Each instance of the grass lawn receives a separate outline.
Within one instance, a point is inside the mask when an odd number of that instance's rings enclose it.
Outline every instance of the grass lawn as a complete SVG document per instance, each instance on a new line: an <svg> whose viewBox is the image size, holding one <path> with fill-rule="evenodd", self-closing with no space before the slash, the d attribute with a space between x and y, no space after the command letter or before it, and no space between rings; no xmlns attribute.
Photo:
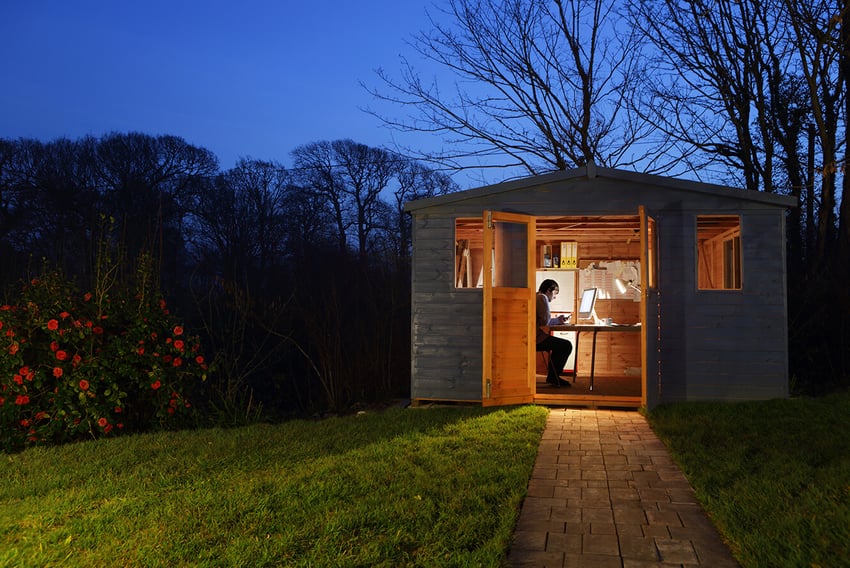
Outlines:
<svg viewBox="0 0 850 568"><path fill-rule="evenodd" d="M530 476L547 413L545 408L529 406L496 410L472 408L390 409L382 412L317 421L295 421L283 424L131 436L0 456L0 566L498 566L503 560Z"/></svg>
<svg viewBox="0 0 850 568"><path fill-rule="evenodd" d="M845 393L817 399L797 399L731 404L699 403L678 404L656 409L648 416L652 427L668 447L694 487L700 500L744 567L774 566L825 567L850 565L850 394Z"/></svg>

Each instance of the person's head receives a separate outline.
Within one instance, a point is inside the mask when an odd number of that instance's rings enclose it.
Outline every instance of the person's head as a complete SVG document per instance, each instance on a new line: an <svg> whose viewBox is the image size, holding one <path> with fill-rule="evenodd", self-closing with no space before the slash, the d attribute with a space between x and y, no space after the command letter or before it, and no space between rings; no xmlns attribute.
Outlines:
<svg viewBox="0 0 850 568"><path fill-rule="evenodd" d="M550 301L559 293L559 287L557 282L552 279L546 279L539 285L538 293L541 293L547 296Z"/></svg>

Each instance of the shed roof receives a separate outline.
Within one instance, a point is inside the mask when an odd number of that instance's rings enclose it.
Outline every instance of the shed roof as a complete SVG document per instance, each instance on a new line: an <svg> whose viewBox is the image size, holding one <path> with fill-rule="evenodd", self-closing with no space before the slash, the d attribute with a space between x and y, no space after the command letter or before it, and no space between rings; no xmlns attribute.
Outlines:
<svg viewBox="0 0 850 568"><path fill-rule="evenodd" d="M410 201L405 204L405 210L411 212L438 205L444 205L485 196L490 196L515 191L529 189L537 186L579 179L606 178L623 182L649 185L702 194L717 195L745 201L751 201L784 208L797 206L797 199L793 196L768 193L657 175L600 167L591 163L584 167L532 176L438 196Z"/></svg>

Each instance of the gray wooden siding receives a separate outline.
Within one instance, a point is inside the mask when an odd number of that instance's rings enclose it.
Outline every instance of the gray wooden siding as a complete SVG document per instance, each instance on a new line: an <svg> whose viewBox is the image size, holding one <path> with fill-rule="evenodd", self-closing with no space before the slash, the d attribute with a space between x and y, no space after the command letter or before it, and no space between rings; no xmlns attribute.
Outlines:
<svg viewBox="0 0 850 568"><path fill-rule="evenodd" d="M411 395L413 399L438 399L464 401L480 401L482 390L482 289L454 289L454 217L428 216L415 217L413 231L412 321L412 370Z"/></svg>
<svg viewBox="0 0 850 568"><path fill-rule="evenodd" d="M664 240L671 251L663 257L682 260L666 270L662 269L662 313L663 402L704 399L721 400L746 400L788 396L787 341L787 318L785 296L783 218L781 211L773 209L765 212L746 211L742 217L743 290L697 290L696 283L694 241L696 215L705 211L693 211L682 215L680 223L670 223Z"/></svg>

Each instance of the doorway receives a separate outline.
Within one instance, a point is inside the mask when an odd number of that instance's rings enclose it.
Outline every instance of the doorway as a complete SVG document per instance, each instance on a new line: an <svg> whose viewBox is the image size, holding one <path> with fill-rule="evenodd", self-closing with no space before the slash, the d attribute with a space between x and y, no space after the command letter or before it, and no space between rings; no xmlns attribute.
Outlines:
<svg viewBox="0 0 850 568"><path fill-rule="evenodd" d="M547 404L581 404L636 407L646 405L648 376L657 368L657 361L649 361L645 354L655 352L655 333L649 334L643 322L655 317L653 307L648 305L645 282L657 280L654 266L657 248L654 224L641 207L638 214L595 216L530 216L511 213L485 212L480 219L458 219L456 223L456 288L483 288L482 402L486 405L537 402ZM561 289L559 311L576 314L579 293L589 286L599 289L593 320L574 323L613 325L603 330L585 329L563 331L573 343L574 352L567 365L570 388L553 388L545 383L545 375L538 371L539 356L535 349L535 297L540 278L555 278ZM631 283L626 291L615 290L617 277ZM563 250L570 254L565 262Z"/></svg>
<svg viewBox="0 0 850 568"><path fill-rule="evenodd" d="M574 350L562 376L570 383L571 387L556 387L546 383L546 353L536 354L535 367L535 402L551 404L581 404L638 407L644 402L642 308L643 298L641 283L645 278L641 260L645 257L641 213L634 215L585 216L556 216L536 217L535 248L535 283L550 278L559 283L560 293L551 307L554 316L565 312L571 314L569 325L552 328L549 332L570 340ZM579 319L579 301L582 291L596 289L592 317ZM618 289L617 279L626 285L624 290ZM565 262L564 253L571 254Z"/></svg>

